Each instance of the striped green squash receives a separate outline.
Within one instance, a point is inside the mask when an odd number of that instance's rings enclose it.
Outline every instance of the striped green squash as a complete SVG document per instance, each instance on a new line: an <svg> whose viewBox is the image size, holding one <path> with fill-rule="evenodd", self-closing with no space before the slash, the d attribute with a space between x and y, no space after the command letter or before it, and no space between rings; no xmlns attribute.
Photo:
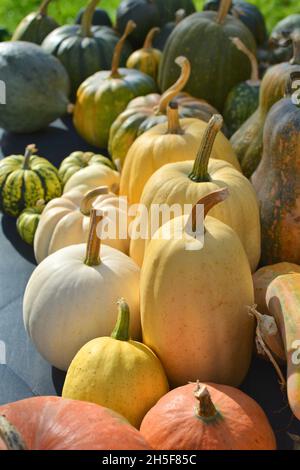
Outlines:
<svg viewBox="0 0 300 470"><path fill-rule="evenodd" d="M57 169L49 162L45 159L35 155L37 150L33 144L26 147L25 156L19 155L14 155L4 158L0 163L0 209L6 214L17 217L26 208L34 207L38 201L42 199L47 202L56 197L59 197L62 193L62 187L59 175Z"/></svg>
<svg viewBox="0 0 300 470"><path fill-rule="evenodd" d="M76 151L69 156L64 159L61 164L59 170L59 175L64 186L71 177L78 171L90 165L99 164L105 165L114 170L116 170L116 167L113 161L106 157L100 154L96 154L89 152Z"/></svg>
<svg viewBox="0 0 300 470"><path fill-rule="evenodd" d="M17 220L17 230L22 240L29 245L33 246L34 238L40 219L42 213L45 207L45 201L41 200L37 202L36 207L25 209L20 215Z"/></svg>

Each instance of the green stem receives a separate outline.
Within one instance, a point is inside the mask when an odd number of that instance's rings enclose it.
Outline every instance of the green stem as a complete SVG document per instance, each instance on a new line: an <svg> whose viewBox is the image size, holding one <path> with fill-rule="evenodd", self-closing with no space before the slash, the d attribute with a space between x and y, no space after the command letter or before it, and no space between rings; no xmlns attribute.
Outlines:
<svg viewBox="0 0 300 470"><path fill-rule="evenodd" d="M112 62L111 73L111 78L120 78L119 70L120 61L122 52L126 41L128 36L135 30L136 26L137 25L133 22L135 21L130 20L127 24L125 31L123 35L118 42L115 48Z"/></svg>
<svg viewBox="0 0 300 470"><path fill-rule="evenodd" d="M109 193L109 189L107 186L103 186L87 192L82 200L80 205L80 209L81 213L85 216L90 216L92 208L92 204L95 199L96 198L101 195L107 194Z"/></svg>
<svg viewBox="0 0 300 470"><path fill-rule="evenodd" d="M199 381L197 383L197 388L194 393L195 398L199 401L198 405L196 409L196 416L206 422L211 422L216 420L220 418L220 414L214 405L210 394L206 386L201 387Z"/></svg>
<svg viewBox="0 0 300 470"><path fill-rule="evenodd" d="M167 113L168 119L168 127L167 134L174 134L179 135L184 133L182 128L181 127L179 118L178 103L174 102L171 102L168 107Z"/></svg>
<svg viewBox="0 0 300 470"><path fill-rule="evenodd" d="M101 244L101 240L98 236L97 231L98 225L103 219L103 215L98 215L96 209L91 209L90 221L89 238L88 238L86 254L85 262L84 263L88 266L97 266L101 264L100 251Z"/></svg>
<svg viewBox="0 0 300 470"><path fill-rule="evenodd" d="M130 314L129 307L127 303L124 299L120 299L118 302L118 316L116 325L111 335L111 337L117 340L124 341L129 341L130 339Z"/></svg>
<svg viewBox="0 0 300 470"><path fill-rule="evenodd" d="M21 450L27 450L27 447L23 439L20 434L14 426L7 420L5 416L0 416L0 439L2 439L6 446L8 450L14 451Z"/></svg>
<svg viewBox="0 0 300 470"><path fill-rule="evenodd" d="M31 144L26 147L25 152L24 158L23 169L26 170L30 169L30 160L33 154L35 154L38 150L35 145L36 144Z"/></svg>
<svg viewBox="0 0 300 470"><path fill-rule="evenodd" d="M100 0L90 0L90 1L85 10L82 18L81 25L81 33L83 37L91 37L93 36L92 31L92 25L94 13L97 6Z"/></svg>
<svg viewBox="0 0 300 470"><path fill-rule="evenodd" d="M38 10L38 13L41 15L46 16L48 12L48 7L50 3L53 0L43 0Z"/></svg>
<svg viewBox="0 0 300 470"><path fill-rule="evenodd" d="M229 12L232 5L232 0L221 0L219 8L217 15L217 19L216 20L219 25L223 24Z"/></svg>
<svg viewBox="0 0 300 470"><path fill-rule="evenodd" d="M293 57L290 62L293 65L300 65L300 33L299 31L295 31L291 36L293 43Z"/></svg>
<svg viewBox="0 0 300 470"><path fill-rule="evenodd" d="M223 119L221 115L215 114L209 122L204 135L202 139L199 151L196 158L192 172L189 176L190 179L195 182L206 182L210 181L210 177L208 171L209 160L210 158L215 140L219 132L223 125Z"/></svg>
<svg viewBox="0 0 300 470"><path fill-rule="evenodd" d="M181 69L180 78L168 89L165 92L161 97L159 105L157 110L157 114L166 114L167 108L170 102L183 90L189 79L191 74L191 65L188 59L184 56L180 56L176 58L175 62Z"/></svg>
<svg viewBox="0 0 300 470"><path fill-rule="evenodd" d="M143 46L144 49L151 49L153 46L153 41L155 36L160 32L160 28L156 27L155 27L151 29L147 35Z"/></svg>

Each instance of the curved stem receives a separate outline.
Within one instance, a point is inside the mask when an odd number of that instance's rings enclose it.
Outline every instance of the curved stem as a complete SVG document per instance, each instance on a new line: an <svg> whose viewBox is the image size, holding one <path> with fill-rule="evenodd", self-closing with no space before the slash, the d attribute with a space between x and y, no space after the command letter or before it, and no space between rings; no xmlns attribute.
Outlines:
<svg viewBox="0 0 300 470"><path fill-rule="evenodd" d="M119 72L118 72L122 51L125 43L128 36L135 30L136 26L135 22L131 20L127 22L127 25L125 31L123 35L118 42L115 48L112 62L111 73L111 77L114 78L119 78L120 76Z"/></svg>
<svg viewBox="0 0 300 470"><path fill-rule="evenodd" d="M48 12L48 7L50 3L53 0L43 0L38 10L38 13L41 15L46 16Z"/></svg>
<svg viewBox="0 0 300 470"><path fill-rule="evenodd" d="M171 101L181 92L187 83L190 77L191 71L191 65L189 61L186 57L180 56L176 58L175 62L181 69L181 73L179 78L174 85L173 85L167 90L165 92L162 96L158 107L157 114L165 114L168 106Z"/></svg>
<svg viewBox="0 0 300 470"><path fill-rule="evenodd" d="M90 217L91 218L90 223L89 236L87 244L86 257L84 263L89 266L96 266L101 264L100 254L101 240L98 236L97 231L98 225L103 219L103 215L98 215L96 209L92 209Z"/></svg>
<svg viewBox="0 0 300 470"><path fill-rule="evenodd" d="M130 314L129 307L127 303L124 299L120 299L118 302L118 316L116 325L111 335L111 337L117 340L124 341L129 341L130 339Z"/></svg>
<svg viewBox="0 0 300 470"><path fill-rule="evenodd" d="M183 129L181 127L179 117L178 104L174 102L171 102L168 107L167 113L168 119L168 127L167 134L174 134L178 135L184 133Z"/></svg>
<svg viewBox="0 0 300 470"><path fill-rule="evenodd" d="M23 439L20 434L14 426L7 420L5 416L0 416L0 438L2 439L6 446L8 450L14 451L21 450L27 450L27 447Z"/></svg>
<svg viewBox="0 0 300 470"><path fill-rule="evenodd" d="M109 193L109 189L107 186L103 186L92 190L86 193L80 204L80 210L82 214L86 216L90 216L92 208L92 204L95 198L96 198L101 195L104 195Z"/></svg>
<svg viewBox="0 0 300 470"><path fill-rule="evenodd" d="M256 83L260 82L259 75L259 68L257 58L255 54L247 48L243 42L238 38L234 37L235 38L231 38L231 40L236 47L247 56L251 64L251 76L250 81L254 83Z"/></svg>
<svg viewBox="0 0 300 470"><path fill-rule="evenodd" d="M223 24L229 12L232 5L232 0L221 0L216 20L218 24Z"/></svg>
<svg viewBox="0 0 300 470"><path fill-rule="evenodd" d="M144 49L151 49L153 46L153 41L155 36L160 32L160 28L156 27L155 27L151 29L147 35L143 46Z"/></svg>
<svg viewBox="0 0 300 470"><path fill-rule="evenodd" d="M205 182L210 181L210 177L208 173L208 167L209 161L215 140L219 132L223 125L223 119L221 115L215 114L209 122L204 135L202 139L199 151L196 158L192 172L189 177L192 181L199 182Z"/></svg>
<svg viewBox="0 0 300 470"><path fill-rule="evenodd" d="M180 9L176 11L175 16L175 21L176 27L186 16L186 10L182 9Z"/></svg>
<svg viewBox="0 0 300 470"><path fill-rule="evenodd" d="M197 221L198 206L203 204L204 208L204 221L210 211L218 204L224 201L228 198L229 194L228 188L222 188L211 193L201 198L196 204L193 208L191 215L191 219L188 222L187 227L191 224L193 233L196 233L198 220Z"/></svg>
<svg viewBox="0 0 300 470"><path fill-rule="evenodd" d="M197 399L199 403L196 409L196 416L204 421L213 421L220 418L220 414L214 405L210 394L206 386L201 386L199 381L197 381L197 387L194 393L195 398Z"/></svg>
<svg viewBox="0 0 300 470"><path fill-rule="evenodd" d="M31 144L27 146L25 150L24 160L23 169L26 170L30 168L30 160L33 154L37 153L38 149L36 148L35 144Z"/></svg>
<svg viewBox="0 0 300 470"><path fill-rule="evenodd" d="M100 0L90 0L90 1L86 8L82 17L81 26L81 33L83 37L92 37L92 25L94 13L97 6Z"/></svg>
<svg viewBox="0 0 300 470"><path fill-rule="evenodd" d="M292 33L291 38L293 42L293 57L290 62L293 65L300 65L300 32L298 31L296 31Z"/></svg>

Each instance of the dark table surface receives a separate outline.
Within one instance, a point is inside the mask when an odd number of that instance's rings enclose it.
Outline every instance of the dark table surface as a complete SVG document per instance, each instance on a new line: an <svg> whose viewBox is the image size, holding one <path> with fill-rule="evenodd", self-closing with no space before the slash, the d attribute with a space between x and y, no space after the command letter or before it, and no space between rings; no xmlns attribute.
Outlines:
<svg viewBox="0 0 300 470"><path fill-rule="evenodd" d="M65 374L53 368L40 357L29 340L24 330L22 317L22 298L28 280L35 267L35 262L32 249L21 241L16 231L15 220L2 215L0 233L0 404L38 395L55 395L61 393ZM275 431L280 449L292 449L293 444L287 433L300 435L300 422L293 416L288 406L285 393L281 391L276 374L271 365L263 360L255 358L242 389L256 400L264 409ZM86 144L76 133L69 118L54 124L46 130L32 135L14 135L0 131L0 157L23 152L26 145L34 143L38 146L39 154L57 165L74 150L96 150Z"/></svg>

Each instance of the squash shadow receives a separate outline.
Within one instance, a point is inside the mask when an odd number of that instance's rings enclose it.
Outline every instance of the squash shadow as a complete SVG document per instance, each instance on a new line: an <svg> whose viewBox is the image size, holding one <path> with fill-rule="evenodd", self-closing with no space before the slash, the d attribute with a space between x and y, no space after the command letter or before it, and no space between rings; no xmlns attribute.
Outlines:
<svg viewBox="0 0 300 470"><path fill-rule="evenodd" d="M26 244L20 237L17 231L16 226L16 219L7 215L3 215L1 221L2 231L4 235L9 241L20 255L32 264L36 265L33 249L30 245Z"/></svg>
<svg viewBox="0 0 300 470"><path fill-rule="evenodd" d="M51 368L53 369L51 369L53 385L58 396L61 396L66 375L66 372L65 372L54 367Z"/></svg>

